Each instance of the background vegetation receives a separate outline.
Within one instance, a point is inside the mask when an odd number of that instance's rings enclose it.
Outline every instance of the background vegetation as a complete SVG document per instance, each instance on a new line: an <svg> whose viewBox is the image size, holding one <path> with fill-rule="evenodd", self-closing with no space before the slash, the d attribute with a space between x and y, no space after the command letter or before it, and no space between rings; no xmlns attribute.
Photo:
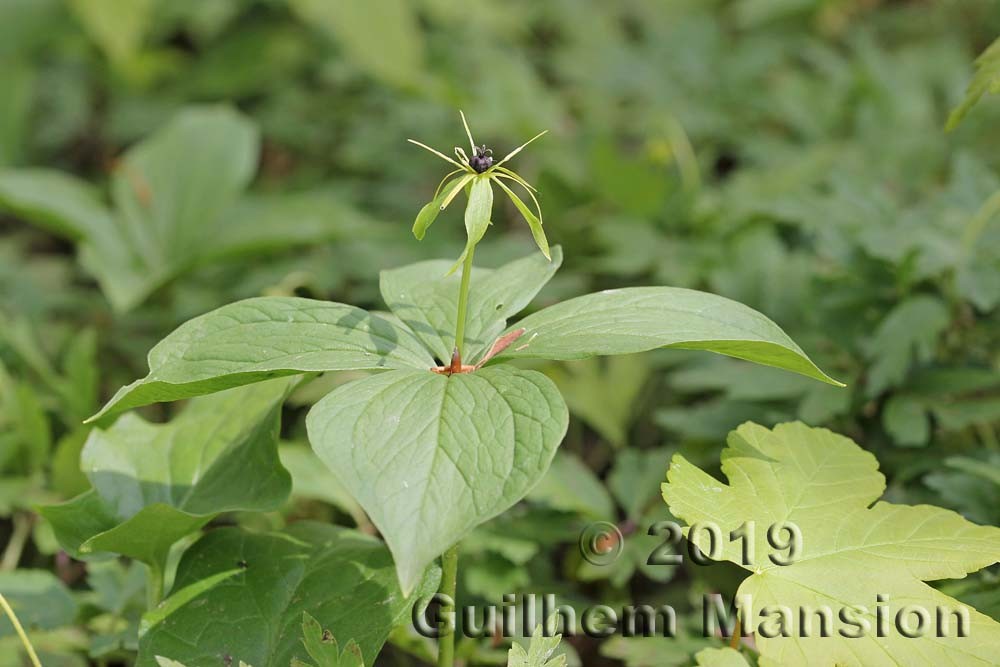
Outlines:
<svg viewBox="0 0 1000 667"><path fill-rule="evenodd" d="M550 133L519 158L518 170L539 187L549 240L563 246L565 265L535 305L601 288L654 283L700 288L740 300L772 317L826 370L850 386L842 390L720 356L683 352L541 366L566 394L573 416L569 436L545 481L514 511L480 528L464 545L460 597L491 602L512 591L552 592L575 604L651 602L695 610L681 625L697 627L701 593L734 591L741 573L725 565L672 569L644 564L658 541L644 530L667 512L658 493L671 451L704 466L716 465L726 432L748 419L767 425L793 418L838 430L877 455L889 480L888 500L949 506L977 523L1000 524L1000 103L987 98L950 134L943 127L973 75L972 61L1000 31L996 2L852 0L567 0L502 2L262 0L3 0L0 4L0 558L0 590L14 599L48 665L131 664L144 600L144 570L123 561L79 562L62 553L36 506L67 499L88 488L78 458L89 428L81 423L114 388L144 374L147 349L182 321L235 299L260 294L297 294L380 308L377 270L428 257L458 257L465 239L458 207L445 213L421 244L408 228L440 177L439 164L404 140L412 136L435 146L463 144L457 108L500 155L543 128ZM216 522L268 527L310 517L371 529L362 513L329 481L304 445L303 409L322 393L305 387L285 409L283 459L294 476L294 498L281 513L233 513ZM687 664L693 651L719 643L693 634L681 639L572 639L570 663L637 667ZM490 266L532 252L529 231L508 206L476 260ZM625 552L610 566L584 563L575 545L581 530L592 521L614 521L626 536ZM996 569L944 585L948 592L1000 620L1000 585ZM400 629L380 659L384 665L416 665L429 646ZM486 639L459 646L471 664L503 664L504 644ZM0 667L21 664L9 623L0 620ZM208 117L235 133L208 137L187 131ZM155 420L167 419L179 405L145 410ZM173 202L144 218L149 202Z"/></svg>

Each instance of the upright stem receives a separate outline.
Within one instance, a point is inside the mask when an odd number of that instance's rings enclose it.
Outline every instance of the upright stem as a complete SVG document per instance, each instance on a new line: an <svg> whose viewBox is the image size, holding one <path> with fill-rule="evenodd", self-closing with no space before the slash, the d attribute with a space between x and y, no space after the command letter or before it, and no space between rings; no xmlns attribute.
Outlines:
<svg viewBox="0 0 1000 667"><path fill-rule="evenodd" d="M456 363L460 364L464 346L464 338L469 290L474 252L474 246L468 251L463 265L456 324L455 343L456 354L458 359ZM454 662L454 647L455 643L457 604L441 608L442 615L450 613L452 620L451 627L444 630L438 640L438 667L452 667ZM459 545L455 544L442 555L442 581L439 591L454 603L456 594L457 584L458 552Z"/></svg>
<svg viewBox="0 0 1000 667"><path fill-rule="evenodd" d="M455 636L457 629L457 604L450 607L441 607L441 615L450 612L452 620L451 627L444 630L438 640L438 667L453 667ZM442 557L442 580L440 592L454 602L456 593L457 585L458 543L446 551Z"/></svg>
<svg viewBox="0 0 1000 667"><path fill-rule="evenodd" d="M158 564L150 563L147 568L147 610L151 610L157 606L162 601L164 585L164 575L163 568Z"/></svg>
<svg viewBox="0 0 1000 667"><path fill-rule="evenodd" d="M0 607L8 617L16 633L19 637L25 649L31 664L34 667L41 667L40 661L32 645L16 615L4 596L0 593Z"/></svg>
<svg viewBox="0 0 1000 667"><path fill-rule="evenodd" d="M464 348L464 337L467 314L467 307L470 281L472 269L472 265L475 245L468 252L463 265L458 307L455 340L455 346L458 352L460 359Z"/></svg>

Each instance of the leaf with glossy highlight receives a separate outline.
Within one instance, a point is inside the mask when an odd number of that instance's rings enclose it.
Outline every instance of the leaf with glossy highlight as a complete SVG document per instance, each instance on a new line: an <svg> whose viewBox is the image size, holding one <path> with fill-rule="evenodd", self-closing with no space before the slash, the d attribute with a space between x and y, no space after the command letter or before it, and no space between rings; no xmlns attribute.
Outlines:
<svg viewBox="0 0 1000 667"><path fill-rule="evenodd" d="M791 339L770 319L749 307L723 297L688 289L668 287L636 287L604 291L575 298L549 307L528 316L510 328L525 328L525 333L517 343L500 354L498 358L539 358L563 360L641 352L663 347L710 351L792 371L832 384L840 384L819 369Z"/></svg>
<svg viewBox="0 0 1000 667"><path fill-rule="evenodd" d="M428 368L434 365L431 357L409 330L384 317L350 305L293 297L258 297L232 303L184 323L154 347L148 355L149 375L121 389L89 422L142 405L201 395L281 376L320 371L397 368Z"/></svg>

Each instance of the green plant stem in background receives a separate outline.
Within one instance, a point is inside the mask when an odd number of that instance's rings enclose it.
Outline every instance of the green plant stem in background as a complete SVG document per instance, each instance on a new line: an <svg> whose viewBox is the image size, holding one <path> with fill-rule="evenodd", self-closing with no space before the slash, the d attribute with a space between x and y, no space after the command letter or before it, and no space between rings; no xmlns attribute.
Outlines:
<svg viewBox="0 0 1000 667"><path fill-rule="evenodd" d="M8 617L16 633L19 637L27 653L29 659L33 667L41 667L41 663L33 647L16 615L4 596L0 593L0 607Z"/></svg>
<svg viewBox="0 0 1000 667"><path fill-rule="evenodd" d="M467 307L472 266L475 247L473 246L468 252L463 267L458 306L456 327L455 344L460 359L463 353L465 328L467 317Z"/></svg>
<svg viewBox="0 0 1000 667"><path fill-rule="evenodd" d="M449 607L442 607L441 612L442 616L450 612L453 621L443 630L438 642L438 667L453 667L455 636L457 628L457 621L455 617L457 606L455 599L457 584L458 543L446 551L442 556L442 579L440 592L454 603Z"/></svg>
<svg viewBox="0 0 1000 667"><path fill-rule="evenodd" d="M31 532L31 517L28 515L19 512L14 514L12 518L13 528L12 533L7 546L4 550L2 558L0 558L0 571L7 571L14 570L17 566L27 540Z"/></svg>

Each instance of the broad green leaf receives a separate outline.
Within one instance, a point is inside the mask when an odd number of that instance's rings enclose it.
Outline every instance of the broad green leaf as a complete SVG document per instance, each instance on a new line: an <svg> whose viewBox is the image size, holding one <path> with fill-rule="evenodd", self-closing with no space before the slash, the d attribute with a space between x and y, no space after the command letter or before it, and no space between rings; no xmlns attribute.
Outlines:
<svg viewBox="0 0 1000 667"><path fill-rule="evenodd" d="M726 647L722 648L707 648L700 651L695 655L696 663L696 667L750 667L750 665L740 652L732 648Z"/></svg>
<svg viewBox="0 0 1000 667"><path fill-rule="evenodd" d="M290 5L305 21L333 37L343 49L348 59L382 80L403 88L413 88L423 77L424 44L414 7L404 0L370 0L366 3L330 2L323 0L291 0Z"/></svg>
<svg viewBox="0 0 1000 667"><path fill-rule="evenodd" d="M113 307L122 311L132 308L180 272L216 254L228 252L226 227L240 223L224 216L250 182L257 168L259 139L256 127L243 115L224 107L193 107L180 111L169 123L125 153L114 169L111 188L114 211L104 207L87 187L69 177L48 170L0 170L0 206L30 221L81 241L81 262L97 279Z"/></svg>
<svg viewBox="0 0 1000 667"><path fill-rule="evenodd" d="M218 667L221 654L232 656L232 661L264 666L288 666L293 659L308 663L311 659L302 640L303 612L315 618L322 628L345 645L354 640L371 666L392 627L408 616L413 601L400 592L390 554L380 541L348 529L303 521L281 532L254 534L235 528L222 528L208 532L184 554L178 567L175 590L182 591L205 579L238 570L236 575L222 577L215 586L208 588L164 616L154 615L140 639L139 664L151 664L153 656L163 656L192 667ZM428 572L417 592L421 597L435 590L440 578L440 570L435 567Z"/></svg>
<svg viewBox="0 0 1000 667"><path fill-rule="evenodd" d="M0 169L0 205L3 209L57 234L75 240L111 237L116 231L115 222L96 191L88 183L58 171L39 168L8 169Z"/></svg>
<svg viewBox="0 0 1000 667"><path fill-rule="evenodd" d="M248 185L256 172L260 142L258 130L247 117L225 107L206 107L183 111L151 136L128 151L114 172L111 187L112 198L122 219L123 229L151 268L164 271L187 263L205 247L205 242L220 226L221 217Z"/></svg>
<svg viewBox="0 0 1000 667"><path fill-rule="evenodd" d="M998 38L975 60L976 71L972 81L969 85L963 100L950 114L945 128L949 131L954 129L984 94L1000 94L1000 38Z"/></svg>
<svg viewBox="0 0 1000 667"><path fill-rule="evenodd" d="M314 406L307 417L308 436L315 451L369 515L392 551L404 593L412 590L429 563L480 524L504 511L522 498L543 477L569 424L567 409L552 382L537 372L498 366L480 371L446 376L424 371L399 370L383 373L339 387Z"/></svg>
<svg viewBox="0 0 1000 667"><path fill-rule="evenodd" d="M940 637L932 625L918 638L905 638L891 620L883 625L884 637L876 637L876 594L884 595L891 617L908 604L926 609L933 624L938 609L954 611L964 607L957 601L923 582L960 577L1000 561L1000 529L974 525L952 511L926 505L910 506L876 502L885 489L885 479L878 471L876 458L845 437L798 423L782 424L770 430L748 422L733 432L722 455L722 471L731 482L723 484L677 454L672 461L662 493L672 513L689 525L706 521L717 525L724 539L713 549L709 531L688 532L689 539L716 560L729 560L751 571L736 594L750 596L746 615L756 633L756 644L768 664L800 664L802 656L822 656L826 664L875 666L920 664L957 665L992 665L1000 649L1000 624L968 607L967 637L957 637L957 619L951 615L951 631ZM770 548L767 535L771 525L793 523L801 533L801 547L790 564L776 565L768 556L786 557L790 551ZM829 637L821 637L815 621L811 632L804 632L798 609L830 607L834 618ZM752 520L755 557L743 565L743 540L726 540L729 532ZM760 629L778 630L777 613L763 611L772 604L795 610L783 623L791 636L768 638ZM853 610L854 618L870 624L860 637L845 638L838 630L859 631L838 616L841 609ZM781 530L776 537L786 540L789 531Z"/></svg>
<svg viewBox="0 0 1000 667"><path fill-rule="evenodd" d="M244 196L222 215L217 236L205 250L206 254L201 261L235 258L295 246L306 246L332 240L355 238L378 229L379 223L346 205L335 193L324 190L307 190L300 192Z"/></svg>
<svg viewBox="0 0 1000 667"><path fill-rule="evenodd" d="M162 567L172 543L202 526L220 512L238 510L271 510L281 505L290 491L290 477L278 461L277 444L281 404L295 380L281 379L193 400L179 416L167 424L150 424L134 414L125 415L107 430L94 429L82 451L81 466L94 488L67 503L41 509L52 524L63 546L74 553L114 552Z"/></svg>
<svg viewBox="0 0 1000 667"><path fill-rule="evenodd" d="M77 605L69 590L53 573L43 570L19 569L15 571L0 572L0 593L5 597L24 628L29 633L39 630L52 630L72 623L76 615ZM13 635L15 631L5 613L0 612L0 638Z"/></svg>
<svg viewBox="0 0 1000 667"><path fill-rule="evenodd" d="M153 291L193 267L250 254L351 236L377 229L377 223L354 211L331 192L317 191L240 197L257 166L257 130L243 117L225 109L190 108L178 114L173 121L131 150L115 169L112 189L116 207L110 210L87 184L59 172L42 169L0 169L0 209L80 243L80 257L85 268L95 276L114 307L125 311L147 298Z"/></svg>
<svg viewBox="0 0 1000 667"><path fill-rule="evenodd" d="M386 318L349 305L292 297L259 297L232 303L184 323L153 348L148 355L149 375L121 389L89 422L139 406L210 393L275 377L317 371L395 368L430 368L434 361L409 331Z"/></svg>
<svg viewBox="0 0 1000 667"><path fill-rule="evenodd" d="M538 625L534 630L527 651L520 644L514 643L509 650L507 667L565 667L567 663L566 655L552 656L558 648L561 640L561 635L555 635L548 637L543 635L542 626Z"/></svg>
<svg viewBox="0 0 1000 667"><path fill-rule="evenodd" d="M710 351L792 371L832 384L839 384L820 370L776 324L760 313L737 302L718 296L688 289L667 287L637 287L604 291L579 297L548 307L525 318L511 328L525 328L525 334L498 358L542 358L563 360L640 352L665 347Z"/></svg>
<svg viewBox="0 0 1000 667"><path fill-rule="evenodd" d="M455 274L446 275L451 262L444 260L431 260L380 272L380 287L382 298L395 315L409 327L430 351L442 362L450 361L455 344L456 319L461 277ZM552 262L534 254L511 262L497 269L474 268L471 277L465 336L465 364L478 360L502 332L507 320L522 310L549 280L562 263L562 251L557 245L552 250Z"/></svg>
<svg viewBox="0 0 1000 667"><path fill-rule="evenodd" d="M107 242L84 244L82 259L86 267L100 277L102 287L117 310L128 310L185 269L211 256L215 239L224 237L223 215L250 182L256 170L259 148L258 130L247 118L225 107L184 109L161 129L128 151L114 171L111 187L117 231L127 249L127 254Z"/></svg>

